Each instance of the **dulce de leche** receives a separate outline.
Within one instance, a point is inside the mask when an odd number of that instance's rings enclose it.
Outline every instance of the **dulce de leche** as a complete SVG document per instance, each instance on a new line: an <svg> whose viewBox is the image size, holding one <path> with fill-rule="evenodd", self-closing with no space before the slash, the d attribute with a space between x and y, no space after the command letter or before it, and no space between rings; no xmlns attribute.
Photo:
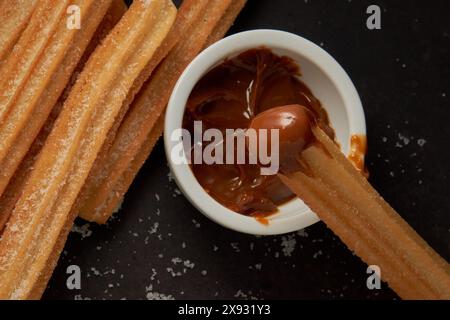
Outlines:
<svg viewBox="0 0 450 320"><path fill-rule="evenodd" d="M223 62L204 75L195 86L188 100L182 126L194 136L194 122L201 121L203 130L218 129L225 137L227 129L247 129L252 126L268 128L276 127L280 124L258 123L257 116L264 112L269 114L263 121L282 119L276 108L281 106L300 105L306 108L308 115L334 140L334 130L330 127L327 113L308 87L299 79L301 75L299 67L291 58L276 55L266 48L259 48L249 50ZM278 207L294 197L293 193L284 185L276 175L261 175L260 164L220 164L192 163L191 167L195 176L203 188L218 202L236 212L258 218L263 218L276 212ZM282 145L279 151L281 159L286 165L296 153L289 149L303 148L307 141L296 140ZM288 137L280 137L284 141L290 141ZM301 122L297 127L302 128Z"/></svg>

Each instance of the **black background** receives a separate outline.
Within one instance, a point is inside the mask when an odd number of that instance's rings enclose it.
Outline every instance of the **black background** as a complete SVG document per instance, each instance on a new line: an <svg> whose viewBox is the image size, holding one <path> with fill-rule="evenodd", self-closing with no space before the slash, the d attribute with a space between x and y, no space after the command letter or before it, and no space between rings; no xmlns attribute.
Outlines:
<svg viewBox="0 0 450 320"><path fill-rule="evenodd" d="M381 290L369 291L366 287L366 266L343 245L323 223L316 224L299 233L270 237L255 237L228 230L215 224L196 211L178 191L174 182L169 179L162 141L160 141L125 198L121 211L105 226L88 225L80 219L75 223L90 235L83 238L80 233L71 233L64 252L44 297L48 299L142 299L158 297L172 297L178 299L233 299L238 298L279 299L397 299L396 295L384 283ZM450 257L449 182L450 154L449 148L450 56L450 1L445 1L272 0L250 0L229 33L260 28L273 28L292 32L305 37L320 45L337 59L350 75L362 98L368 129L368 167L371 174L370 181L385 198L417 231L436 250L448 261ZM371 3L382 7L382 30L369 31L366 27L366 9ZM71 291L66 288L66 268L73 263L82 269L82 289ZM282 244L295 243L290 254Z"/></svg>

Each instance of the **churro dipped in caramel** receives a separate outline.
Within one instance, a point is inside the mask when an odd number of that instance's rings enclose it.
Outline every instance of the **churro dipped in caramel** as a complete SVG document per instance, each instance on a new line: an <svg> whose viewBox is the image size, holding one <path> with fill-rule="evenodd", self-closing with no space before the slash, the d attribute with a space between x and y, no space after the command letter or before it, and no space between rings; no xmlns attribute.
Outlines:
<svg viewBox="0 0 450 320"><path fill-rule="evenodd" d="M297 195L339 236L343 242L365 262L370 265L378 265L381 269L381 276L400 297L406 299L450 299L450 271L448 263L437 254L383 199L344 156L334 142L316 125L311 113L305 108L299 105L291 105L278 107L259 114L252 122L250 127L256 129L280 129L280 179Z"/></svg>

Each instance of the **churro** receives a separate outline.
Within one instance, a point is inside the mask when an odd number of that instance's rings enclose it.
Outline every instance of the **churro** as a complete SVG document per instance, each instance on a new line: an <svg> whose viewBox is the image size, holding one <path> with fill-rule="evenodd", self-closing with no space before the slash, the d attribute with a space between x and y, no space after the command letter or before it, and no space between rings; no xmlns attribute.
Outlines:
<svg viewBox="0 0 450 320"><path fill-rule="evenodd" d="M41 151L21 196L18 200L3 234L0 244L0 298L24 299L29 297L53 253L58 241L67 236L67 227L75 217L70 214L70 210L99 152L128 92L137 78L167 34L175 18L176 9L170 0L156 0L150 1L136 0L102 44L95 50L73 88L44 146ZM31 211L33 215L26 214Z"/></svg>
<svg viewBox="0 0 450 320"><path fill-rule="evenodd" d="M91 54L109 32L121 18L127 8L125 4L122 0L114 0L94 34L90 42L72 74L66 87L55 105L52 109L45 123L19 166L15 171L4 192L0 197L0 235L12 211L16 202L20 195L38 154L44 144L46 139L52 128L54 123L60 112L64 102L77 78ZM23 130L24 134L16 143L12 150L17 150L18 146L26 147L27 135L33 135L32 126L28 126ZM33 124L39 124L34 120L40 115L44 117L43 112L38 112L33 118ZM87 27L80 36L84 39L90 36L85 33L89 30ZM4 162L3 170L9 166ZM11 157L13 158L16 153L13 151ZM49 100L50 105L54 100Z"/></svg>
<svg viewBox="0 0 450 320"><path fill-rule="evenodd" d="M21 90L27 82L28 77L33 70L52 35L62 18L68 5L68 1L54 1L48 0L40 2L33 14L26 28L14 48L14 53L9 55L4 64L2 71L3 76L0 82L0 121L3 126L3 120L10 111ZM0 161L4 156L3 148L0 148Z"/></svg>
<svg viewBox="0 0 450 320"><path fill-rule="evenodd" d="M0 124L0 164L2 168L0 175L0 195L1 195L45 122L49 114L69 80L72 73L112 0L92 1L94 0L84 1L79 0L72 3L79 6L80 10L82 29L67 29L65 13L59 20L53 34L48 34L46 44L40 57L32 66L21 68L16 55L11 55L9 59L5 62L11 72L5 72L6 79L15 79L25 69L29 69L29 76L20 81L21 86L17 85L7 85L6 80L1 84L8 88L11 97L7 99L4 95L0 101L2 110L10 109ZM25 35L33 25L34 15L19 42L20 44ZM41 6L45 8L44 1L36 8L36 13L40 12ZM25 44L24 53L31 44ZM12 69L18 71L16 77ZM16 47L20 47L19 43Z"/></svg>
<svg viewBox="0 0 450 320"><path fill-rule="evenodd" d="M325 132L312 122L310 113L303 107L294 105L274 108L260 114L252 120L250 128L259 130L276 128L280 130L279 137L281 173L279 175L283 182L295 193L341 238L344 243L369 265L377 265L381 270L381 276L402 299L450 299L450 269L448 263L437 254L383 199L370 185L367 181L344 156L336 145ZM297 159L291 155L298 155Z"/></svg>
<svg viewBox="0 0 450 320"><path fill-rule="evenodd" d="M82 215L81 217L100 224L106 223L110 216L119 208L124 195L128 190L140 169L144 164L162 134L164 126L164 114L161 114L151 131L135 158L134 158L126 169L119 178L111 192L107 196L99 210L105 214L98 216L86 216Z"/></svg>
<svg viewBox="0 0 450 320"><path fill-rule="evenodd" d="M116 24L127 10L127 7L122 0L114 0L105 17L95 33L85 53L75 71L74 75L78 74L78 71L81 71L85 63L91 54L99 44ZM66 237L72 226L72 221L67 219L66 223L60 232L60 234L52 251L46 262L45 267L41 272L39 277L27 298L28 299L39 299L42 295L57 263L65 244ZM50 117L34 143L32 149L35 145L40 150L40 145L39 141L44 142L53 125L53 123L59 113L63 103L76 79L73 75L73 82L69 84L64 91ZM30 168L25 164L21 164L21 167ZM2 203L0 199L0 213L2 209ZM28 154L26 159L30 158ZM19 189L20 191L23 187L23 185ZM15 175L13 182L16 178Z"/></svg>
<svg viewBox="0 0 450 320"><path fill-rule="evenodd" d="M126 98L122 105L121 110L113 126L110 130L101 151L98 156L81 191L73 210L78 212L79 208L87 201L100 182L99 178L109 155L109 149L113 143L120 125L124 117L135 97L158 64L163 60L179 40L184 31L190 28L193 22L195 22L206 6L208 2L207 0L185 0L179 9L174 23L169 33L150 61L135 81Z"/></svg>
<svg viewBox="0 0 450 320"><path fill-rule="evenodd" d="M134 102L120 127L115 140L109 152L107 161L102 167L101 173L97 175L97 184L92 190L80 209L80 216L90 221L95 221L103 224L109 217L120 202L138 170L149 154L161 133L158 129L152 131L158 121L162 121L164 109L170 96L172 89L181 73L190 62L207 44L208 39L217 29L222 18L226 18L227 25L231 24L231 17L236 17L245 2L241 1L214 1L205 10L198 22L194 23L189 35L178 43L161 64ZM223 33L221 27L216 37ZM146 142L148 138L152 142ZM160 122L158 126L163 126Z"/></svg>
<svg viewBox="0 0 450 320"><path fill-rule="evenodd" d="M0 28L0 69L4 58L8 55L19 38L36 6L37 0L13 0L9 1L3 1L0 5L0 21L2 21Z"/></svg>
<svg viewBox="0 0 450 320"><path fill-rule="evenodd" d="M225 13L210 35L209 35L205 45L205 49L206 48L213 44L224 37L233 24L237 17L244 7L247 1L248 0L233 0L230 6Z"/></svg>

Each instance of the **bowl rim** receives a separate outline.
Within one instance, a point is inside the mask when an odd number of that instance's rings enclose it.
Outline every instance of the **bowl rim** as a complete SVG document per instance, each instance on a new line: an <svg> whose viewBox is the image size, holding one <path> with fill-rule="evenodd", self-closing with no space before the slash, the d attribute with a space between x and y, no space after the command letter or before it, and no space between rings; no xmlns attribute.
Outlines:
<svg viewBox="0 0 450 320"><path fill-rule="evenodd" d="M299 230L320 221L316 214L310 211L289 217L271 220L269 225L264 225L253 218L239 214L223 206L210 196L200 185L188 164L174 164L171 158L171 152L177 142L172 140L171 134L181 126L187 100L193 88L203 75L226 58L234 56L248 49L264 46L270 49L279 49L294 52L309 60L324 72L336 88L342 99L347 113L349 128L349 136L356 134L366 135L366 127L364 113L361 101L356 89L349 76L337 61L322 48L310 41L298 35L283 31L268 29L258 29L234 34L219 41L209 47L199 54L188 66L178 80L174 88L168 104L164 126L164 140L165 150L169 165L178 186L189 201L202 213L210 219L227 228L240 232L257 235L269 235L282 234Z"/></svg>

